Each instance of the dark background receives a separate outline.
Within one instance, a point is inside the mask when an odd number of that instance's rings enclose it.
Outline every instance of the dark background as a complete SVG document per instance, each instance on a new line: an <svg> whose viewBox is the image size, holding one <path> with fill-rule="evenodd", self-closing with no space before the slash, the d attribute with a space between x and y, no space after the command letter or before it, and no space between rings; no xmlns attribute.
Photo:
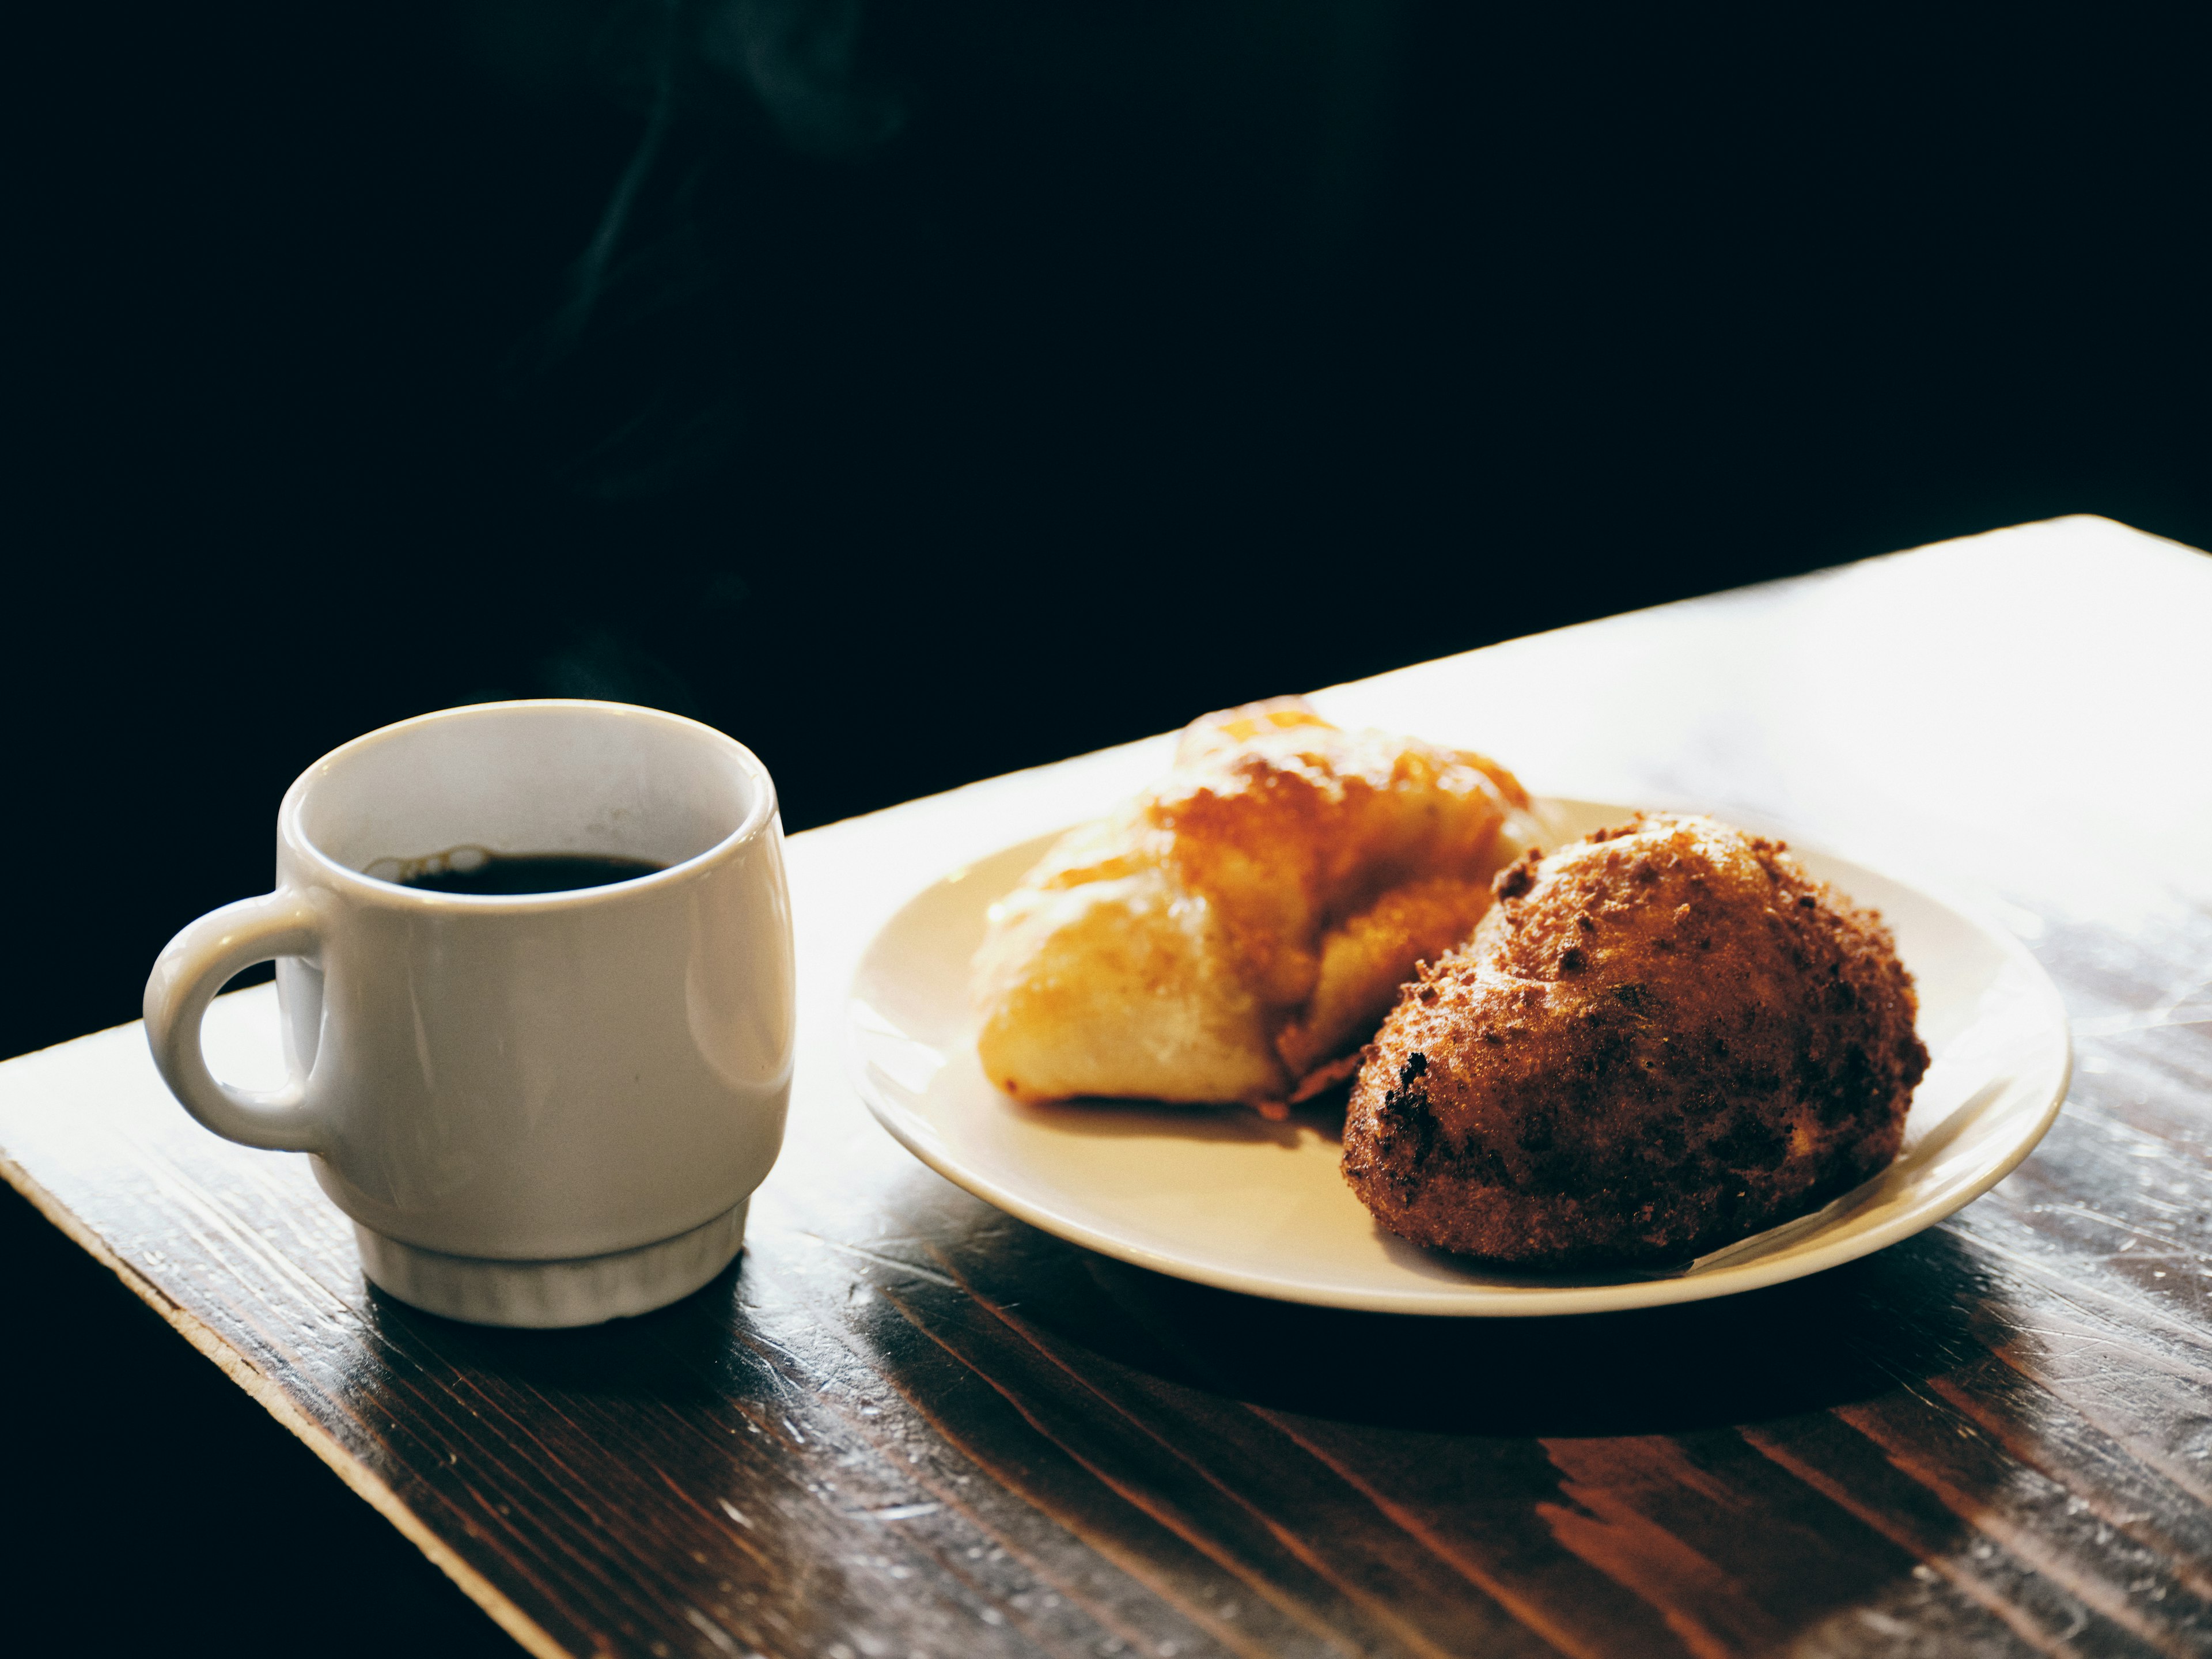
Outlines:
<svg viewBox="0 0 2212 1659"><path fill-rule="evenodd" d="M453 702L508 695L610 696L695 714L753 744L777 777L793 830L1175 725L1210 706L1329 683L1545 627L2025 520L2086 510L2209 544L2206 57L2184 7L1549 8L1330 0L888 4L877 0L476 0L475 3L72 9L11 21L2 577L9 945L0 1054L131 1018L160 944L199 912L268 885L276 799L318 754L375 725ZM38 1540L5 1559L16 1603L190 1644L176 1608L231 1593L328 1654L484 1640L490 1628L240 1395L11 1196L1 1206L16 1286L0 1293L9 1365L6 1508ZM325 1572L337 1559L358 1606L331 1628ZM128 1486L141 1518L118 1533L110 1495Z"/></svg>

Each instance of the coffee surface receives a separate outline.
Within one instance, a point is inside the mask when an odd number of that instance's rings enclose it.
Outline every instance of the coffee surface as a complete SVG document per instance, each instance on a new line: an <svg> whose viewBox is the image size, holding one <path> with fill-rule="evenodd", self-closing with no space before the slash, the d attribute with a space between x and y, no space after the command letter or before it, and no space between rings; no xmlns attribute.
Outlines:
<svg viewBox="0 0 2212 1659"><path fill-rule="evenodd" d="M402 886L443 893L506 896L551 893L592 888L648 875L668 866L659 863L628 858L553 854L489 854L466 868L447 867L407 874L398 880Z"/></svg>

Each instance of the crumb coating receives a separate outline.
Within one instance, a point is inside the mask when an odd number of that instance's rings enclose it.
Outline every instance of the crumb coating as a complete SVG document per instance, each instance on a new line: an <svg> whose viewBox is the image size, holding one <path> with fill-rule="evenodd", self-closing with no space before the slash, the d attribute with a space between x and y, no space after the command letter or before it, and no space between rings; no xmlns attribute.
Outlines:
<svg viewBox="0 0 2212 1659"><path fill-rule="evenodd" d="M1468 944L1407 986L1368 1052L1348 1105L1343 1172L1383 1226L1425 1245L1532 1267L1678 1261L1818 1207L1888 1164L1898 1152L1910 1098L1929 1061L1914 1029L1917 999L1882 921L1804 873L1783 845L1705 817L1648 815L1544 856L1531 853L1498 876L1498 902Z"/></svg>

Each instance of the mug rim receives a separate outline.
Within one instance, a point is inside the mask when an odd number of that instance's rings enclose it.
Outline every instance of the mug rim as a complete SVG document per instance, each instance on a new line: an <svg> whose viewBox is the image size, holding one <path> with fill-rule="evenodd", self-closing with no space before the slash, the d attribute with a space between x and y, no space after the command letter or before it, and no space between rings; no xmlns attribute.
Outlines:
<svg viewBox="0 0 2212 1659"><path fill-rule="evenodd" d="M647 706L592 699L532 698L464 704L424 713L370 730L330 750L304 769L287 789L279 812L279 840L299 853L323 879L357 897L448 912L540 911L611 902L682 881L760 838L780 811L775 784L766 768L746 745L706 723ZM644 875L592 887L532 894L462 894L411 887L368 875L334 859L307 834L301 820L307 794L318 779L350 757L422 726L518 709L566 710L589 713L685 729L726 748L755 786L753 800L736 830L692 856Z"/></svg>

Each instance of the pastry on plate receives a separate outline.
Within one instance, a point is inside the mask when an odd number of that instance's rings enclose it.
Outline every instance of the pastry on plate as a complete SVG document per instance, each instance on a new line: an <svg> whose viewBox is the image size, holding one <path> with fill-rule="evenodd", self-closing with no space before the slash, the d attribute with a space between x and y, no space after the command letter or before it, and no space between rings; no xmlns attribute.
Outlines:
<svg viewBox="0 0 2212 1659"><path fill-rule="evenodd" d="M1681 1261L1816 1208L1888 1165L1898 1152L1911 1097L1929 1061L1915 1030L1916 991L1879 916L1808 876L1780 844L1700 817L1650 816L1516 863L1498 878L1498 902L1468 942L1407 986L1366 1054L1347 1109L1343 1171L1382 1225L1422 1244L1525 1266Z"/></svg>
<svg viewBox="0 0 2212 1659"><path fill-rule="evenodd" d="M1169 775L1108 817L1064 835L1014 891L993 906L973 975L982 1066L995 1085L1024 1100L1098 1095L1188 1103L1245 1102L1277 1115L1287 1100L1344 1076L1417 963L1462 942L1491 905L1492 876L1539 840L1527 796L1510 773L1482 756L1372 731L1342 731L1294 697L1205 715L1182 732Z"/></svg>

